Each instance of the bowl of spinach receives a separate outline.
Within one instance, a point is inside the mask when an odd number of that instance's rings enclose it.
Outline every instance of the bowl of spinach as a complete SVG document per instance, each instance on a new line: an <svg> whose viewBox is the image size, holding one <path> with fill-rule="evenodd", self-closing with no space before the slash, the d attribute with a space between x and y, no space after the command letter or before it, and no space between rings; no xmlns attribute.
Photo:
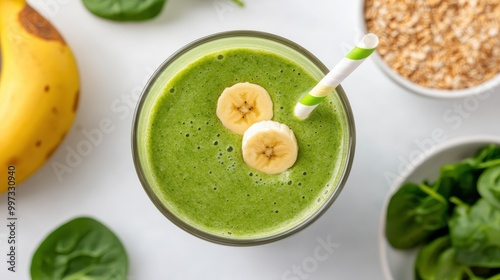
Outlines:
<svg viewBox="0 0 500 280"><path fill-rule="evenodd" d="M477 280L481 279L492 280L500 280L500 136L472 136L445 142L437 146L428 153L405 174L395 180L391 189L385 200L380 222L380 248L382 269L386 279L403 280Z"/></svg>

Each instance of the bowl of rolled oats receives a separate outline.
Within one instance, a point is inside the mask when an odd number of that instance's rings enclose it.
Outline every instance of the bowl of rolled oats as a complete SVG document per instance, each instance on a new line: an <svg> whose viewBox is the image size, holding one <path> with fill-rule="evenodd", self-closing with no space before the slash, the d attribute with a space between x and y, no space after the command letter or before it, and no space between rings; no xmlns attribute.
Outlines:
<svg viewBox="0 0 500 280"><path fill-rule="evenodd" d="M439 98L459 98L491 91L500 84L500 0L363 0L363 25L367 32L374 33L381 39L374 59L380 68L391 78L407 89L425 96Z"/></svg>

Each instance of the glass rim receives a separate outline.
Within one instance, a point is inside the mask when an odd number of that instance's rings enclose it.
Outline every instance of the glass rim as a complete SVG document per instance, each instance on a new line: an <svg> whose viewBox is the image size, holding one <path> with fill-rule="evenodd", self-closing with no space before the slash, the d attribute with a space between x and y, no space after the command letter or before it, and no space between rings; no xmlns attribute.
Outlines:
<svg viewBox="0 0 500 280"><path fill-rule="evenodd" d="M223 245L236 246L248 246L261 245L277 241L294 234L307 227L323 215L330 207L340 194L349 176L353 161L355 149L355 144L356 140L354 119L352 110L346 95L340 84L336 89L341 103L344 110L349 134L346 160L344 168L339 170L341 176L337 186L336 186L331 195L321 206L305 219L294 226L284 231L264 237L250 238L232 238L216 235L202 230L191 225L179 218L160 202L147 179L139 156L138 143L137 139L138 133L139 121L145 101L149 94L152 86L167 67L178 58L192 50L207 43L221 39L239 37L246 37L269 40L288 47L302 55L325 75L330 71L317 57L303 47L292 41L274 34L259 31L245 30L235 30L216 33L202 37L185 45L168 57L154 72L142 91L135 109L132 122L132 156L136 172L143 188L150 199L159 211L168 219L178 227L190 234L197 237L210 242Z"/></svg>

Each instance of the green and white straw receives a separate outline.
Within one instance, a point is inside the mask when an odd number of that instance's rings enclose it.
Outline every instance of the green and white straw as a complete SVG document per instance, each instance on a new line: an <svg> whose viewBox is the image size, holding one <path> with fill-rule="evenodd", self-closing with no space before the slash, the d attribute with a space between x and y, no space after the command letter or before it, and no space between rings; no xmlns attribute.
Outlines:
<svg viewBox="0 0 500 280"><path fill-rule="evenodd" d="M297 103L294 112L296 117L302 120L308 118L310 114L327 95L328 95L369 56L374 52L379 42L378 37L374 34L367 34L362 39L326 76L305 96Z"/></svg>

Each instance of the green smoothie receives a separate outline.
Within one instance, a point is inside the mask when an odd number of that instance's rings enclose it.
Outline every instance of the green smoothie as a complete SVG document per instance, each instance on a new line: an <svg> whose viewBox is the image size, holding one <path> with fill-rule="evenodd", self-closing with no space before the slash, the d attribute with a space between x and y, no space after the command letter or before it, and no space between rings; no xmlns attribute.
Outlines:
<svg viewBox="0 0 500 280"><path fill-rule="evenodd" d="M318 81L297 63L275 53L251 48L231 48L209 54L188 65L171 79L153 105L146 131L148 160L154 179L152 189L164 205L179 218L191 226L214 235L235 238L255 238L269 236L295 226L305 219L330 197L336 185L335 178L346 159L347 128L341 117L337 105L331 97L322 102L306 121L299 121L293 115L293 108L302 95L310 90ZM251 82L262 86L270 93L274 106L274 120L287 125L294 131L299 147L298 159L292 168L282 174L268 175L252 169L243 162L241 151L242 136L235 134L224 127L216 116L217 100L224 89L238 82Z"/></svg>

